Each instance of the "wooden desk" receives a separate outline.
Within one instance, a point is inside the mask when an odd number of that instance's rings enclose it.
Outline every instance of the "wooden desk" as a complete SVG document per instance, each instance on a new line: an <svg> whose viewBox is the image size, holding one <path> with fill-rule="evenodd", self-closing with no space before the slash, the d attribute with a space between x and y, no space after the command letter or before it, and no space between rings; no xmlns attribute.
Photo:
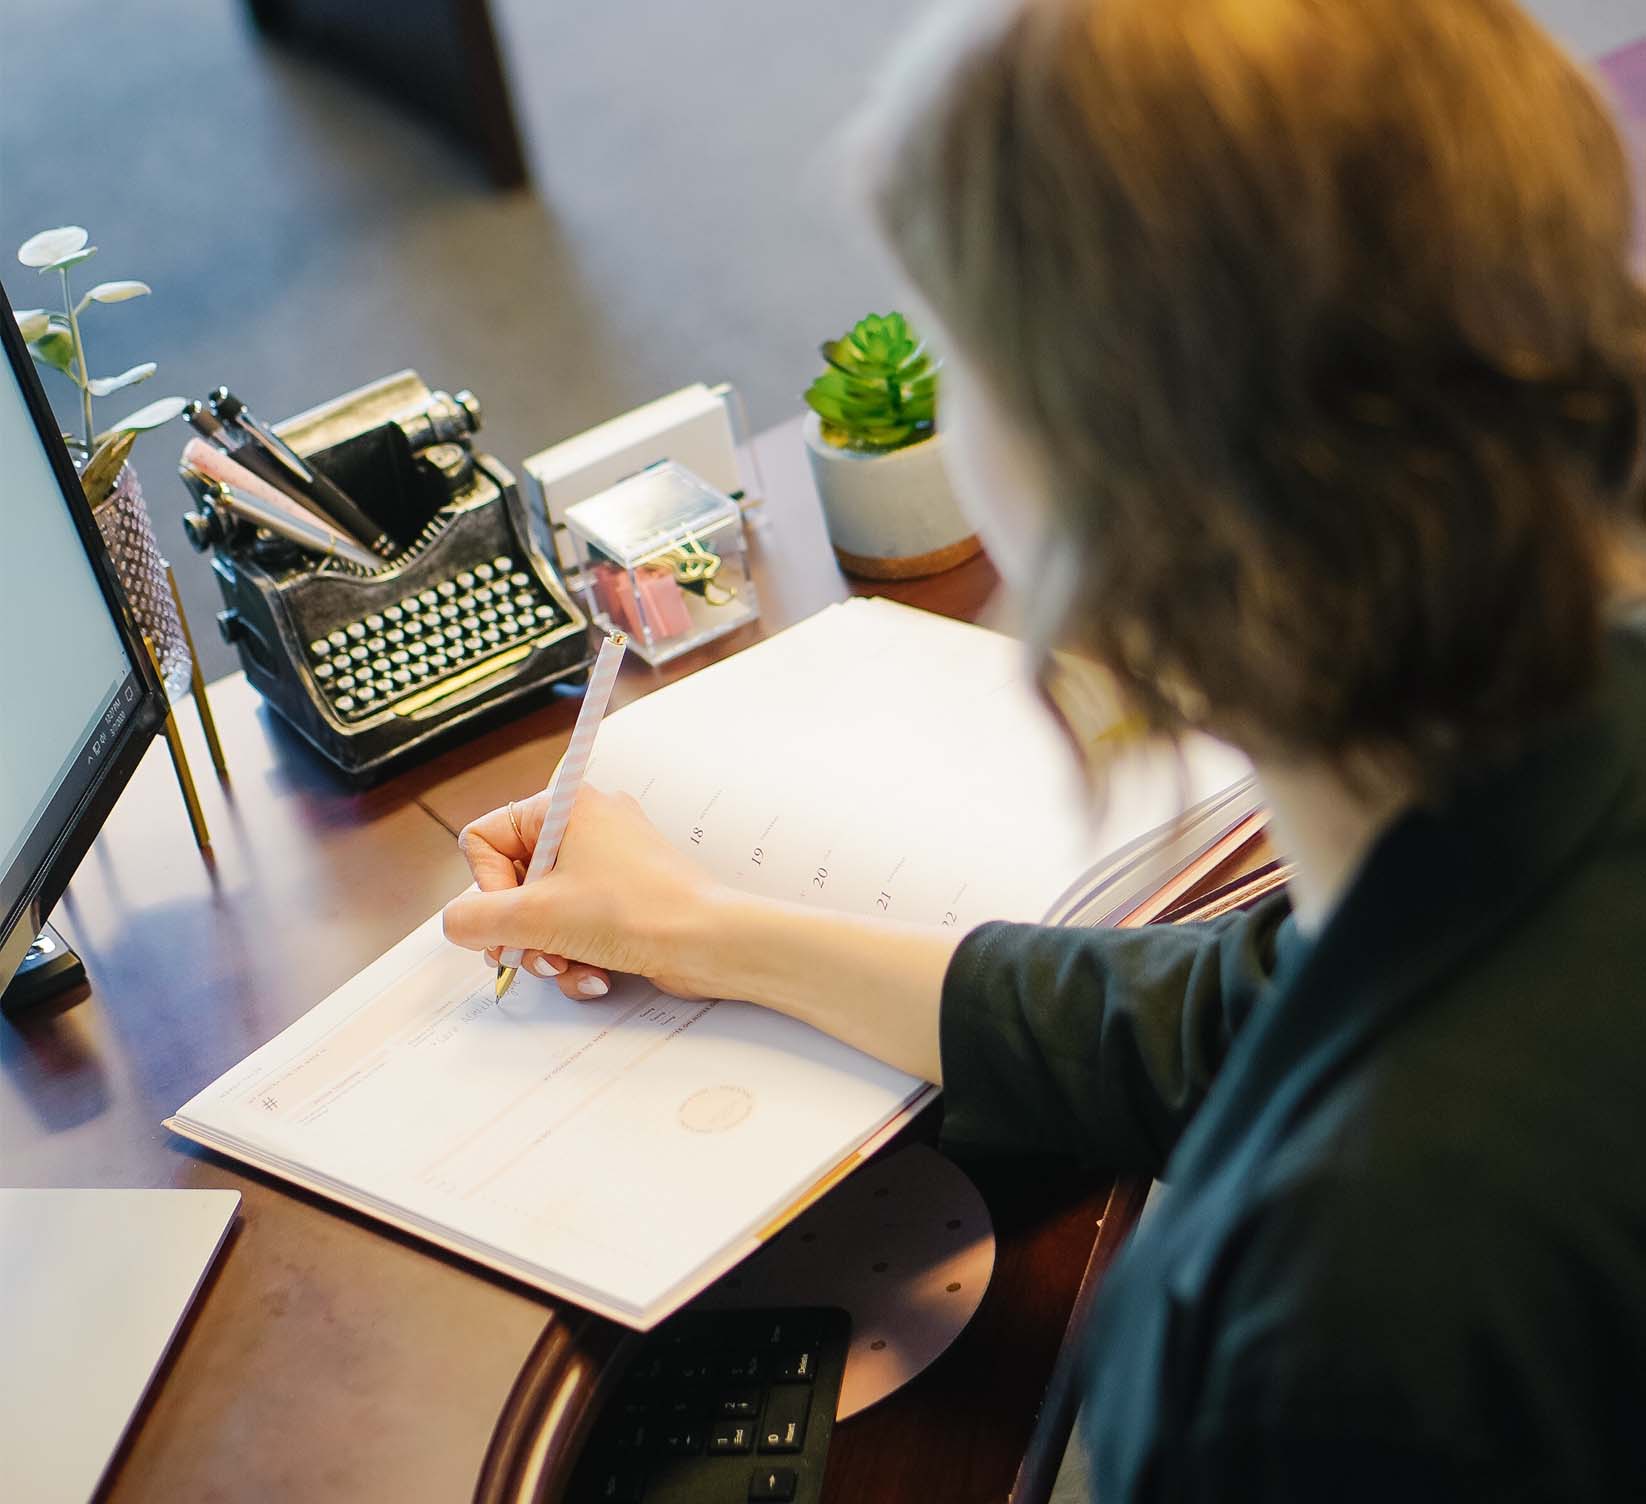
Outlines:
<svg viewBox="0 0 1646 1504"><path fill-rule="evenodd" d="M468 881L452 835L472 815L539 786L570 731L576 705L556 703L364 794L341 790L236 674L212 688L233 782L201 781L214 847L205 859L194 849L162 746L149 754L54 916L87 963L91 988L56 1014L0 1024L0 1176L13 1185L234 1187L244 1195L241 1219L115 1468L109 1498L449 1502L472 1497L503 1403L538 1341L534 1378L573 1399L549 1457L561 1468L626 1336L620 1329L168 1135L160 1120L396 941ZM831 1500L1003 1500L1019 1471L1110 1188L1091 1176L1050 1173L980 1179L1001 1239L995 1277L979 1315L954 1349L904 1393L838 1429L831 1458ZM629 699L812 612L850 589L831 561L795 422L756 439L769 497L752 523L764 621L662 671L626 666L619 698ZM882 592L967 619L981 614L996 578L981 558L938 578ZM517 1483L519 1457L499 1455L490 1482ZM211 767L189 714L183 715L195 767Z"/></svg>

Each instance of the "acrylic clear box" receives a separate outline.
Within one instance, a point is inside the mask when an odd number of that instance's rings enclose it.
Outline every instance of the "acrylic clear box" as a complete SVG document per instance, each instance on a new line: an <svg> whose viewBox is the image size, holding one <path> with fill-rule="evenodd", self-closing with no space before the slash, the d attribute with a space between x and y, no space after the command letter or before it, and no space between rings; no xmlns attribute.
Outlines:
<svg viewBox="0 0 1646 1504"><path fill-rule="evenodd" d="M574 587L582 594L589 618L604 630L627 633L631 649L651 665L661 664L758 617L758 602L748 566L745 532L737 502L676 462L661 462L567 509L563 517L575 557Z"/></svg>

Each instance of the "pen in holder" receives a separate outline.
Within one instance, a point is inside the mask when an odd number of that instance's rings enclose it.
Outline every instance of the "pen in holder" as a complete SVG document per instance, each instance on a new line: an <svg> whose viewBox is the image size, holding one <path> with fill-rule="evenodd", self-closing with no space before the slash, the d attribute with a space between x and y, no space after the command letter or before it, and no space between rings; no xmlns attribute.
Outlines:
<svg viewBox="0 0 1646 1504"><path fill-rule="evenodd" d="M353 783L363 784L543 698L556 683L580 677L591 660L586 618L532 537L514 476L495 458L473 447L481 412L472 394L434 392L409 370L370 384L281 423L263 425L226 388L188 410L199 435L184 452L183 476L197 506L183 521L192 545L209 552L225 607L217 617L224 639L236 647L248 680L316 751Z"/></svg>
<svg viewBox="0 0 1646 1504"><path fill-rule="evenodd" d="M748 567L741 511L736 502L675 462L661 462L565 510L565 523L578 568L574 581L598 627L627 634L633 651L650 664L661 664L759 617L758 600Z"/></svg>

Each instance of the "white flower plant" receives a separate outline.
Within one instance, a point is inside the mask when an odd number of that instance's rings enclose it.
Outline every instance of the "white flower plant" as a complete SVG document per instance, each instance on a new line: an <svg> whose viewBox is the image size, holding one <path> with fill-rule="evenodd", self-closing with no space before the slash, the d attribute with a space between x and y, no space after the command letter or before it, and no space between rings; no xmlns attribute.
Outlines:
<svg viewBox="0 0 1646 1504"><path fill-rule="evenodd" d="M151 293L148 284L130 279L97 283L75 302L68 272L96 255L96 247L88 244L88 232L80 226L67 226L36 233L18 249L18 261L44 275L56 271L61 288L62 312L42 308L17 311L16 318L22 336L36 362L61 373L77 386L81 399L82 435L64 435L67 442L85 461L120 438L170 422L185 408L184 398L166 397L153 401L100 432L94 426L92 401L149 379L157 369L155 361L145 361L113 377L91 376L80 328L81 316L95 305L120 303ZM120 448L129 448L128 437Z"/></svg>

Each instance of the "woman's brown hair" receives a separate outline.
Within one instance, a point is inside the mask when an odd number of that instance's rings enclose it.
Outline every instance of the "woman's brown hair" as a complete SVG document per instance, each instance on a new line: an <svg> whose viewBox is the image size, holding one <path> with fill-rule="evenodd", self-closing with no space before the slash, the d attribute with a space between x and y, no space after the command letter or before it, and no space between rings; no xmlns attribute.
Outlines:
<svg viewBox="0 0 1646 1504"><path fill-rule="evenodd" d="M1192 723L1290 753L1392 761L1432 790L1582 694L1596 677L1620 533L1640 519L1646 403L1646 298L1628 266L1633 221L1627 160L1604 104L1575 64L1509 0L1024 0L975 19L939 63L924 62L880 126L873 198L887 239L994 399L1042 453L1056 518L1046 577L1069 582L1030 603L1037 647L1078 649L1108 668L1149 725L1170 732Z"/></svg>

